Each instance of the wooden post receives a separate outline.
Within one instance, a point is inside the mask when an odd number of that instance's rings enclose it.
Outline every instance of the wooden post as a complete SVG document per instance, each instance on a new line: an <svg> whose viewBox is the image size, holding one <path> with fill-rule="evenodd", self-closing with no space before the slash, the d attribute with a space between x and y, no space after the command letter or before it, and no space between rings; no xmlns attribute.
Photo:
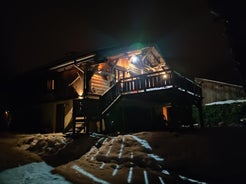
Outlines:
<svg viewBox="0 0 246 184"><path fill-rule="evenodd" d="M75 130L76 122L75 123L76 119L76 115L74 114L76 114L75 110L76 112L75 107L76 109L75 105L75 101L73 99L73 112L72 117L73 121L72 119L73 123L72 128L72 133L75 134Z"/></svg>
<svg viewBox="0 0 246 184"><path fill-rule="evenodd" d="M99 122L100 120L100 132L101 134L103 130L102 129L102 119L100 118Z"/></svg>
<svg viewBox="0 0 246 184"><path fill-rule="evenodd" d="M203 115L202 104L202 100L200 100L198 104L199 116L200 122L200 126L203 127L204 127L204 120Z"/></svg>

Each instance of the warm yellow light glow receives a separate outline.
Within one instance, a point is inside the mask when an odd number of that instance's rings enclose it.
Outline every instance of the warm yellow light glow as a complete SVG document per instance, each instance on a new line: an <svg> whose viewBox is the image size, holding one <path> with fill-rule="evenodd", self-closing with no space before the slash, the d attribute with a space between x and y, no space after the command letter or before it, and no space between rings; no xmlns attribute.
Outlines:
<svg viewBox="0 0 246 184"><path fill-rule="evenodd" d="M72 118L73 110L72 106L68 106L68 110L67 108L64 120L64 124L66 128L67 127L69 123L70 121L71 123Z"/></svg>
<svg viewBox="0 0 246 184"><path fill-rule="evenodd" d="M83 97L81 96L83 96L83 92L84 90L83 89L84 85L83 81L81 77L78 77L72 84L72 86L78 95L79 96Z"/></svg>
<svg viewBox="0 0 246 184"><path fill-rule="evenodd" d="M97 68L98 71L102 70L107 67L107 64L105 63L100 63Z"/></svg>
<svg viewBox="0 0 246 184"><path fill-rule="evenodd" d="M8 113L8 111L5 111L6 116Z"/></svg>
<svg viewBox="0 0 246 184"><path fill-rule="evenodd" d="M129 61L127 58L120 58L118 62L117 61L117 66L118 66L128 69L129 67L130 62Z"/></svg>
<svg viewBox="0 0 246 184"><path fill-rule="evenodd" d="M82 89L76 89L76 91L78 94L78 96L82 97L83 93Z"/></svg>
<svg viewBox="0 0 246 184"><path fill-rule="evenodd" d="M163 79L167 79L169 77L168 74L169 73L163 72Z"/></svg>
<svg viewBox="0 0 246 184"><path fill-rule="evenodd" d="M164 106L162 110L163 110L162 114L163 112L163 116L164 120L168 120L167 121L169 120L168 113L168 107L166 106Z"/></svg>

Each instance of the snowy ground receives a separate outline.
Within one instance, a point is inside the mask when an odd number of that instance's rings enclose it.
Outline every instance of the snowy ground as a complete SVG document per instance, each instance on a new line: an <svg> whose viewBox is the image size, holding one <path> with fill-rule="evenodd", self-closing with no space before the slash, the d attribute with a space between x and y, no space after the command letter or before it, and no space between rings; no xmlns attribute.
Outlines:
<svg viewBox="0 0 246 184"><path fill-rule="evenodd" d="M27 184L31 183L40 184L48 183L53 184L67 184L71 183L67 181L62 176L50 173L53 168L54 167L52 167L48 165L44 162L34 162L28 164L17 167L16 168L8 169L0 173L0 183L3 184Z"/></svg>
<svg viewBox="0 0 246 184"><path fill-rule="evenodd" d="M146 140L142 139L135 135L120 135L116 137L101 137L98 142L102 141L102 145L98 148L94 145L91 150L79 159L56 168L53 172L63 175L70 180L76 183L90 183L94 182L106 184L109 183L130 183L167 183L182 183L190 180L194 183L206 183L192 180L184 176L171 173L165 169L165 159L157 155L153 152L152 148Z"/></svg>
<svg viewBox="0 0 246 184"><path fill-rule="evenodd" d="M227 130L220 129L214 130L181 133L169 132L141 132L133 134L120 135L116 136L108 136L94 133L90 135L78 137L74 139L65 137L61 134L4 135L0 137L0 145L2 149L0 153L0 158L1 164L0 171L0 184L24 183L97 183L146 183L211 183L232 182L236 183L245 182L243 169L245 164L245 143L243 138L245 138L245 129ZM228 134L229 131L233 137Z"/></svg>

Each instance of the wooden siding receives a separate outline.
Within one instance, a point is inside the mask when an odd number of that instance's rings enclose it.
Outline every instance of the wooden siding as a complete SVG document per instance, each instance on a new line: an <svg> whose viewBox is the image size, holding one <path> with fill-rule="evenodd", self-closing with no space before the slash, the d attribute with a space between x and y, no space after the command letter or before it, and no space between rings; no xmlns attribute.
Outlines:
<svg viewBox="0 0 246 184"><path fill-rule="evenodd" d="M110 79L106 77L108 76L106 75L104 75L94 74L91 79L90 86L91 84L90 91L90 92L97 95L101 95L104 94L107 89L109 89L110 85Z"/></svg>
<svg viewBox="0 0 246 184"><path fill-rule="evenodd" d="M202 90L203 104L211 103L212 102L228 100L234 99L238 99L245 98L246 96L245 92L242 86L235 85L217 81L210 80L206 79L196 78L195 81L201 86Z"/></svg>

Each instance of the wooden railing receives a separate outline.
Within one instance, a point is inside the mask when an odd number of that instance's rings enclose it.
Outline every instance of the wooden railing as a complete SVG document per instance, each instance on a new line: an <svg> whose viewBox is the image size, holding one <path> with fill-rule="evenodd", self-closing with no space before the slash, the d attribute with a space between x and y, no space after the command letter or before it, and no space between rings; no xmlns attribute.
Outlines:
<svg viewBox="0 0 246 184"><path fill-rule="evenodd" d="M73 133L75 133L76 125L76 118L84 117L85 124L88 119L94 118L101 119L105 114L118 99L121 95L125 95L131 93L141 93L156 90L164 90L168 88L174 88L189 94L195 97L201 98L201 88L194 82L184 77L178 73L174 71L170 70L165 71L157 72L146 74L136 76L122 79L116 83L110 88L101 96L99 95L89 96L85 99L78 100L74 100L73 125ZM80 106L86 106L86 109L81 110Z"/></svg>
<svg viewBox="0 0 246 184"><path fill-rule="evenodd" d="M175 71L173 71L172 74L173 83L174 87L178 88L180 90L188 93L195 96L200 97L201 97L201 87L199 87L196 83L189 79L183 76Z"/></svg>
<svg viewBox="0 0 246 184"><path fill-rule="evenodd" d="M166 71L157 72L146 74L140 75L133 77L126 78L121 80L121 84L122 90L123 93L132 92L139 92L146 91L147 89L164 87L170 85L172 85L172 74L170 70L168 70Z"/></svg>
<svg viewBox="0 0 246 184"><path fill-rule="evenodd" d="M116 99L120 97L121 93L120 85L120 81L117 82L117 83L113 85L110 89L109 88L105 94L104 92L104 95L100 97L100 101L101 113L104 114L109 107L113 104Z"/></svg>
<svg viewBox="0 0 246 184"><path fill-rule="evenodd" d="M100 103L102 114L122 95L132 93L139 93L146 92L152 90L159 90L168 88L175 88L179 90L190 94L194 96L201 97L201 89L196 83L174 71L170 70L166 70L166 71L157 72L146 74L136 76L122 79L112 86L104 95L100 97Z"/></svg>

